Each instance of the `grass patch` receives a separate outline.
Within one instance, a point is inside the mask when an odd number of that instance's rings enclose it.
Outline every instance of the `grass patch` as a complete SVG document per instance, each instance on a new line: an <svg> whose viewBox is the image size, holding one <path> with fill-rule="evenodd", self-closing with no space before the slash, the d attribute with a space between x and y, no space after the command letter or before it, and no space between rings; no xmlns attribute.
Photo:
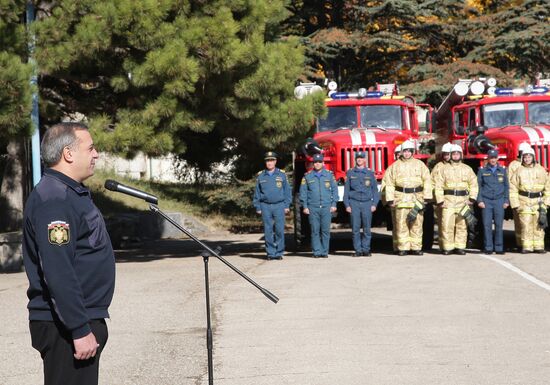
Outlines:
<svg viewBox="0 0 550 385"><path fill-rule="evenodd" d="M240 183L220 185L209 184L205 185L166 183L131 179L118 176L113 173L97 169L95 175L86 181L86 185L91 189L95 203L107 218L116 214L149 210L149 205L142 200L123 194L109 191L104 188L105 179L114 179L122 183L153 194L159 198L159 206L163 211L172 212L181 212L187 215L193 216L211 229L227 230L235 233L250 232L257 232L262 230L261 218L255 214L252 202L254 180Z"/></svg>

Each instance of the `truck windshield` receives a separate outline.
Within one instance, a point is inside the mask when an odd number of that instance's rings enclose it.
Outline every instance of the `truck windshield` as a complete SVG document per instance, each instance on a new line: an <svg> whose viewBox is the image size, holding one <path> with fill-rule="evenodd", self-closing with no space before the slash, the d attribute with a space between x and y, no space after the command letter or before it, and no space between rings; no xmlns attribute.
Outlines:
<svg viewBox="0 0 550 385"><path fill-rule="evenodd" d="M365 105L367 106L360 106L361 127L366 128L377 128L397 130L401 130L403 127L402 111L400 106L392 105Z"/></svg>
<svg viewBox="0 0 550 385"><path fill-rule="evenodd" d="M337 107L328 107L328 114L326 118L318 118L318 132L330 131L338 129L346 129L353 128L358 126L357 121L357 112L355 106L341 106Z"/></svg>
<svg viewBox="0 0 550 385"><path fill-rule="evenodd" d="M499 104L483 105L483 124L489 128L501 127L513 125L520 125L525 124L525 118L524 103L503 103Z"/></svg>
<svg viewBox="0 0 550 385"><path fill-rule="evenodd" d="M528 103L529 119L530 124L541 124L550 125L550 102L533 102Z"/></svg>

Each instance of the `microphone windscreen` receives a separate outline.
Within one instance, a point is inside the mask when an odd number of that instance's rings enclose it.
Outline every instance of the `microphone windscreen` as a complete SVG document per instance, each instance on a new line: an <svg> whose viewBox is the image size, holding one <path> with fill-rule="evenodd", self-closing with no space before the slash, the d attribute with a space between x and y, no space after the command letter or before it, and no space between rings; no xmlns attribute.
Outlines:
<svg viewBox="0 0 550 385"><path fill-rule="evenodd" d="M108 190L112 191L116 191L117 187L118 187L119 183L113 180L108 179L108 180L105 181L104 187Z"/></svg>

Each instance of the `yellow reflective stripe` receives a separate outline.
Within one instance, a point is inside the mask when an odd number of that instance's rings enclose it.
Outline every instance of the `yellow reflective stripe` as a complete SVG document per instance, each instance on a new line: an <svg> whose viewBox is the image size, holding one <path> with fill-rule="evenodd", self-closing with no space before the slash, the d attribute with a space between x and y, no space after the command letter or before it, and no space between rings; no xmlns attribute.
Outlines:
<svg viewBox="0 0 550 385"><path fill-rule="evenodd" d="M533 215L538 214L538 211L537 210L521 209L519 211L520 214L526 214Z"/></svg>
<svg viewBox="0 0 550 385"><path fill-rule="evenodd" d="M402 202L397 205L397 208L413 208L414 206L414 202Z"/></svg>
<svg viewBox="0 0 550 385"><path fill-rule="evenodd" d="M399 178L395 181L400 182L407 182L409 181L422 182L422 179L418 177L406 177L404 178Z"/></svg>
<svg viewBox="0 0 550 385"><path fill-rule="evenodd" d="M520 184L520 190L530 192L539 192L543 190L545 186L544 184L530 184L528 185ZM532 191L535 190L537 191Z"/></svg>

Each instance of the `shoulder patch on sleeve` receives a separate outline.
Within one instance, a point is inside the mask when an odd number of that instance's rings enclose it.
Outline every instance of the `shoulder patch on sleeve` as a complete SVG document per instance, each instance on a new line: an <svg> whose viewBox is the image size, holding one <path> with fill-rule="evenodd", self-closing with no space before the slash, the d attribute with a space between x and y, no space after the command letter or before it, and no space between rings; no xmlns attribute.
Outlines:
<svg viewBox="0 0 550 385"><path fill-rule="evenodd" d="M70 235L69 224L63 221L52 221L48 226L48 239L50 244L61 246L69 243L70 239Z"/></svg>

